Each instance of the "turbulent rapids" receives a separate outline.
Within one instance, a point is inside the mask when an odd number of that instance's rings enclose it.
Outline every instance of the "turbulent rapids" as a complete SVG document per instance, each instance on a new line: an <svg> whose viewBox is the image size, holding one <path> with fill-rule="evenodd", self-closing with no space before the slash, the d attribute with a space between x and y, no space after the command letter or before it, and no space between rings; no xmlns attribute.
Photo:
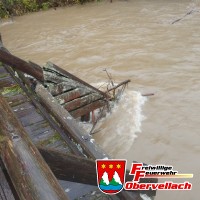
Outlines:
<svg viewBox="0 0 200 200"><path fill-rule="evenodd" d="M134 141L137 136L141 131L141 124L144 119L145 119L142 113L142 108L147 98L142 96L139 92L127 90L123 95L118 104L115 105L111 113L106 116L105 118L100 121L97 128L101 131L94 136L98 138L98 141L101 136L102 146L105 148L113 155L117 154L117 155L121 154L121 155L126 153L131 147ZM110 144L114 144L114 148L113 149L113 145L108 145ZM111 130L115 129L115 131L110 132L112 131ZM115 122L116 123L111 123L111 122ZM108 134L109 132L109 136L108 138Z"/></svg>

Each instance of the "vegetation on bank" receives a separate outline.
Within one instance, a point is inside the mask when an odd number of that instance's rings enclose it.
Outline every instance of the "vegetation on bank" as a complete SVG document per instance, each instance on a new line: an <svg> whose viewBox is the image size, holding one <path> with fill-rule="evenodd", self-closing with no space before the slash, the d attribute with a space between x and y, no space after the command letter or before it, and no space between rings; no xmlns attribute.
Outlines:
<svg viewBox="0 0 200 200"><path fill-rule="evenodd" d="M38 11L41 10L46 10L50 8L52 8L56 9L56 7L58 7L75 4L79 3L82 4L89 1L93 1L91 0L0 0L0 17L3 18L7 18L11 16L17 16L21 15L25 13Z"/></svg>

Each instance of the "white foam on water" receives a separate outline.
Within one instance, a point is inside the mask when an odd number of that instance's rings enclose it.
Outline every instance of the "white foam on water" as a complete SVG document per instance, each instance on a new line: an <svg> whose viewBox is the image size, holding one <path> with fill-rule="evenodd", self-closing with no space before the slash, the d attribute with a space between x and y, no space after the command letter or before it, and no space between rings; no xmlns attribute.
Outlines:
<svg viewBox="0 0 200 200"><path fill-rule="evenodd" d="M109 154L116 156L123 154L128 151L133 143L139 132L141 132L141 126L142 122L145 118L142 114L142 108L147 98L142 96L141 93L134 91L126 91L123 95L119 103L115 105L111 113L107 114L105 118L100 121L98 128L103 129L100 133L98 133L101 138L100 144L104 147Z"/></svg>
<svg viewBox="0 0 200 200"><path fill-rule="evenodd" d="M8 21L0 23L0 27L1 27L15 23L11 20L12 21Z"/></svg>
<svg viewBox="0 0 200 200"><path fill-rule="evenodd" d="M107 152L113 156L117 156L126 153L130 148L138 134L141 132L141 128L142 122L145 118L142 113L142 108L147 98L142 96L140 92L134 91L125 91L119 103L115 104L112 110L112 112L107 114L106 117L102 118L98 123L95 130L101 130L94 135L96 142L100 144L105 150ZM84 123L80 122L79 124L89 133L92 127L91 123ZM98 112L97 110L96 116Z"/></svg>
<svg viewBox="0 0 200 200"><path fill-rule="evenodd" d="M195 8L200 7L200 0L192 0L188 7L191 8Z"/></svg>
<svg viewBox="0 0 200 200"><path fill-rule="evenodd" d="M99 82L95 83L97 82L93 83L91 83L92 86L98 88L100 88L100 90L105 91L106 91L106 86L107 88L108 80L107 82L103 81Z"/></svg>

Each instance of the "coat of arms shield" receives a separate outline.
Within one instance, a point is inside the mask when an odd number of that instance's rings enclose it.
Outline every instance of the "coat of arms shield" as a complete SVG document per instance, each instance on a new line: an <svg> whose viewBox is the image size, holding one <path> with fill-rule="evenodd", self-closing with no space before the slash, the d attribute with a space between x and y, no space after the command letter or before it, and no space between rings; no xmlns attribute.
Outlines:
<svg viewBox="0 0 200 200"><path fill-rule="evenodd" d="M98 160L100 159L96 160L97 179L97 183L99 188L103 193L110 194L116 194L120 192L123 188L123 185L125 181L126 162L126 160L117 160L113 159L105 160Z"/></svg>

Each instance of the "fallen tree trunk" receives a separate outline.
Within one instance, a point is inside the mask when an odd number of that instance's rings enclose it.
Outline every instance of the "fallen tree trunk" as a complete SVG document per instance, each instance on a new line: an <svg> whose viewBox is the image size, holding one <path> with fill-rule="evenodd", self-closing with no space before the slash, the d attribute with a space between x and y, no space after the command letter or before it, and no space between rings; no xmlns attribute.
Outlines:
<svg viewBox="0 0 200 200"><path fill-rule="evenodd" d="M55 175L58 179L63 180L81 183L92 185L97 185L96 164L94 160L87 159L79 156L71 155L73 154L62 153L58 151L52 150L54 149L45 148L38 146L38 149L45 160ZM158 179L154 178L142 178L140 182L145 183L154 183L158 182ZM140 191L140 192L149 196L154 196L156 195L156 191L148 190L143 190L145 191ZM129 171L126 171L125 180L128 181L132 181L134 177L129 175ZM133 191L136 192L138 191Z"/></svg>
<svg viewBox="0 0 200 200"><path fill-rule="evenodd" d="M34 66L19 58L5 51L1 48L0 49L0 61L3 62L3 63L13 67L16 69L21 71L34 77L38 80L43 82L44 81L43 72L42 68Z"/></svg>
<svg viewBox="0 0 200 200"><path fill-rule="evenodd" d="M43 72L42 68L37 65L36 64L31 62L29 63L11 54L3 45L1 34L0 35L0 61L3 63L15 68L17 70L21 71L34 77L38 80L43 82L44 80Z"/></svg>
<svg viewBox="0 0 200 200"><path fill-rule="evenodd" d="M0 144L0 155L3 162L6 168L20 200L42 200L46 199L51 200L68 200L68 198L55 177L46 163L36 148L29 139L28 135L24 129L21 124L15 116L8 104L2 96L0 96L0 135L3 139Z"/></svg>

